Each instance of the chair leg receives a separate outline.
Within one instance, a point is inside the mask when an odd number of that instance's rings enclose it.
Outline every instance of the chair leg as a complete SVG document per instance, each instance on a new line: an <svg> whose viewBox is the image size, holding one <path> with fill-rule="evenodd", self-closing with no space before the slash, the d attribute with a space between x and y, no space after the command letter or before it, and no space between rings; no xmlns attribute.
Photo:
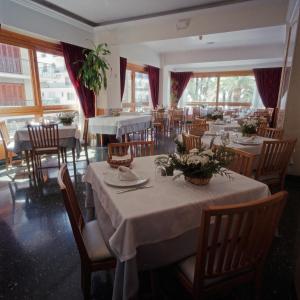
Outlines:
<svg viewBox="0 0 300 300"><path fill-rule="evenodd" d="M84 296L84 300L86 300L90 299L91 281L91 274L90 270L88 270L82 262L81 267L81 281L82 289Z"/></svg>
<svg viewBox="0 0 300 300"><path fill-rule="evenodd" d="M74 175L76 178L76 167L75 158L76 160L75 155L75 148L72 148L72 155L73 161Z"/></svg>
<svg viewBox="0 0 300 300"><path fill-rule="evenodd" d="M88 166L89 164L88 150L88 147L85 143L84 147L86 159Z"/></svg>

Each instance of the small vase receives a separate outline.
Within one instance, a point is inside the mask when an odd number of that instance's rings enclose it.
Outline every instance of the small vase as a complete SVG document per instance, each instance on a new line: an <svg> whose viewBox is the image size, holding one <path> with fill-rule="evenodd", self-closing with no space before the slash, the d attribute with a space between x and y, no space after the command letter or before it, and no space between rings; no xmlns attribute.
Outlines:
<svg viewBox="0 0 300 300"><path fill-rule="evenodd" d="M243 137L248 137L255 136L258 134L256 133L242 133Z"/></svg>
<svg viewBox="0 0 300 300"><path fill-rule="evenodd" d="M212 177L207 178L203 178L191 177L185 176L185 180L193 184L198 185L206 185L210 182L211 178Z"/></svg>

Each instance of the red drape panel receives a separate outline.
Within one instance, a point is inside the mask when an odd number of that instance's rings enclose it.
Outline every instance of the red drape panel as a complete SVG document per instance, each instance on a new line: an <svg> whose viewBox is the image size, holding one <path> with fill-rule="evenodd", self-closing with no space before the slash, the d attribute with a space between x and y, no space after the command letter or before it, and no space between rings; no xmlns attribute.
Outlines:
<svg viewBox="0 0 300 300"><path fill-rule="evenodd" d="M153 107L154 109L158 106L159 90L159 75L160 69L156 67L148 65L146 69L148 74L149 80L150 89Z"/></svg>
<svg viewBox="0 0 300 300"><path fill-rule="evenodd" d="M126 75L127 59L123 57L120 57L120 84L121 96L121 100L122 102L122 98L124 93L125 83Z"/></svg>
<svg viewBox="0 0 300 300"><path fill-rule="evenodd" d="M67 70L71 81L75 89L79 99L84 114L87 118L95 116L95 97L94 93L85 87L77 77L78 72L82 65L82 61L84 60L84 56L83 51L86 49L74 45L62 42L61 45L62 45L63 53L66 65Z"/></svg>
<svg viewBox="0 0 300 300"><path fill-rule="evenodd" d="M172 106L177 106L178 103L190 79L193 73L191 72L171 72L171 96Z"/></svg>
<svg viewBox="0 0 300 300"><path fill-rule="evenodd" d="M258 90L259 93L263 103L266 108L274 108L274 109L272 117L271 127L274 123L275 111L277 104L280 85L282 68L263 68L261 69L255 69L253 70Z"/></svg>

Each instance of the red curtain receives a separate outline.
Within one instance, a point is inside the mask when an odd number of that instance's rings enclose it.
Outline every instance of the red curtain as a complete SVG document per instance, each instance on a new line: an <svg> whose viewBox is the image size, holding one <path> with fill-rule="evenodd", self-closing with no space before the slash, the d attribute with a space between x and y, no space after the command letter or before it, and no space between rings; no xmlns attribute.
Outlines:
<svg viewBox="0 0 300 300"><path fill-rule="evenodd" d="M125 85L126 74L127 60L127 59L123 57L120 57L120 82L121 98L121 102L123 97Z"/></svg>
<svg viewBox="0 0 300 300"><path fill-rule="evenodd" d="M193 73L191 72L171 72L171 98L172 106L177 106L178 103L190 79Z"/></svg>
<svg viewBox="0 0 300 300"><path fill-rule="evenodd" d="M274 124L275 113L277 105L279 91L280 85L282 68L264 68L260 69L255 69L253 70L256 82L257 88L263 103L266 108L274 108L272 117L271 126Z"/></svg>
<svg viewBox="0 0 300 300"><path fill-rule="evenodd" d="M83 51L86 49L74 45L62 42L61 45L62 45L63 53L66 65L67 70L71 81L75 89L77 94L83 111L86 118L93 117L95 116L95 97L94 93L85 87L77 77L78 72L82 65L84 59L84 55Z"/></svg>
<svg viewBox="0 0 300 300"><path fill-rule="evenodd" d="M149 80L150 89L153 107L154 109L158 106L159 90L159 75L160 69L156 67L148 65L146 69L148 74Z"/></svg>

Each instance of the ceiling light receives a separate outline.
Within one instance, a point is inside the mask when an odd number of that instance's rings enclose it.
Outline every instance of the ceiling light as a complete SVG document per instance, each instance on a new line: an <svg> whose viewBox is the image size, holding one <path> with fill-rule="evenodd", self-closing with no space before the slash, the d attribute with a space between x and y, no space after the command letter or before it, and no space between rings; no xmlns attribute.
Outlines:
<svg viewBox="0 0 300 300"><path fill-rule="evenodd" d="M176 25L176 29L179 30L183 30L188 28L190 24L191 19L189 18L187 19L181 19L177 21Z"/></svg>

